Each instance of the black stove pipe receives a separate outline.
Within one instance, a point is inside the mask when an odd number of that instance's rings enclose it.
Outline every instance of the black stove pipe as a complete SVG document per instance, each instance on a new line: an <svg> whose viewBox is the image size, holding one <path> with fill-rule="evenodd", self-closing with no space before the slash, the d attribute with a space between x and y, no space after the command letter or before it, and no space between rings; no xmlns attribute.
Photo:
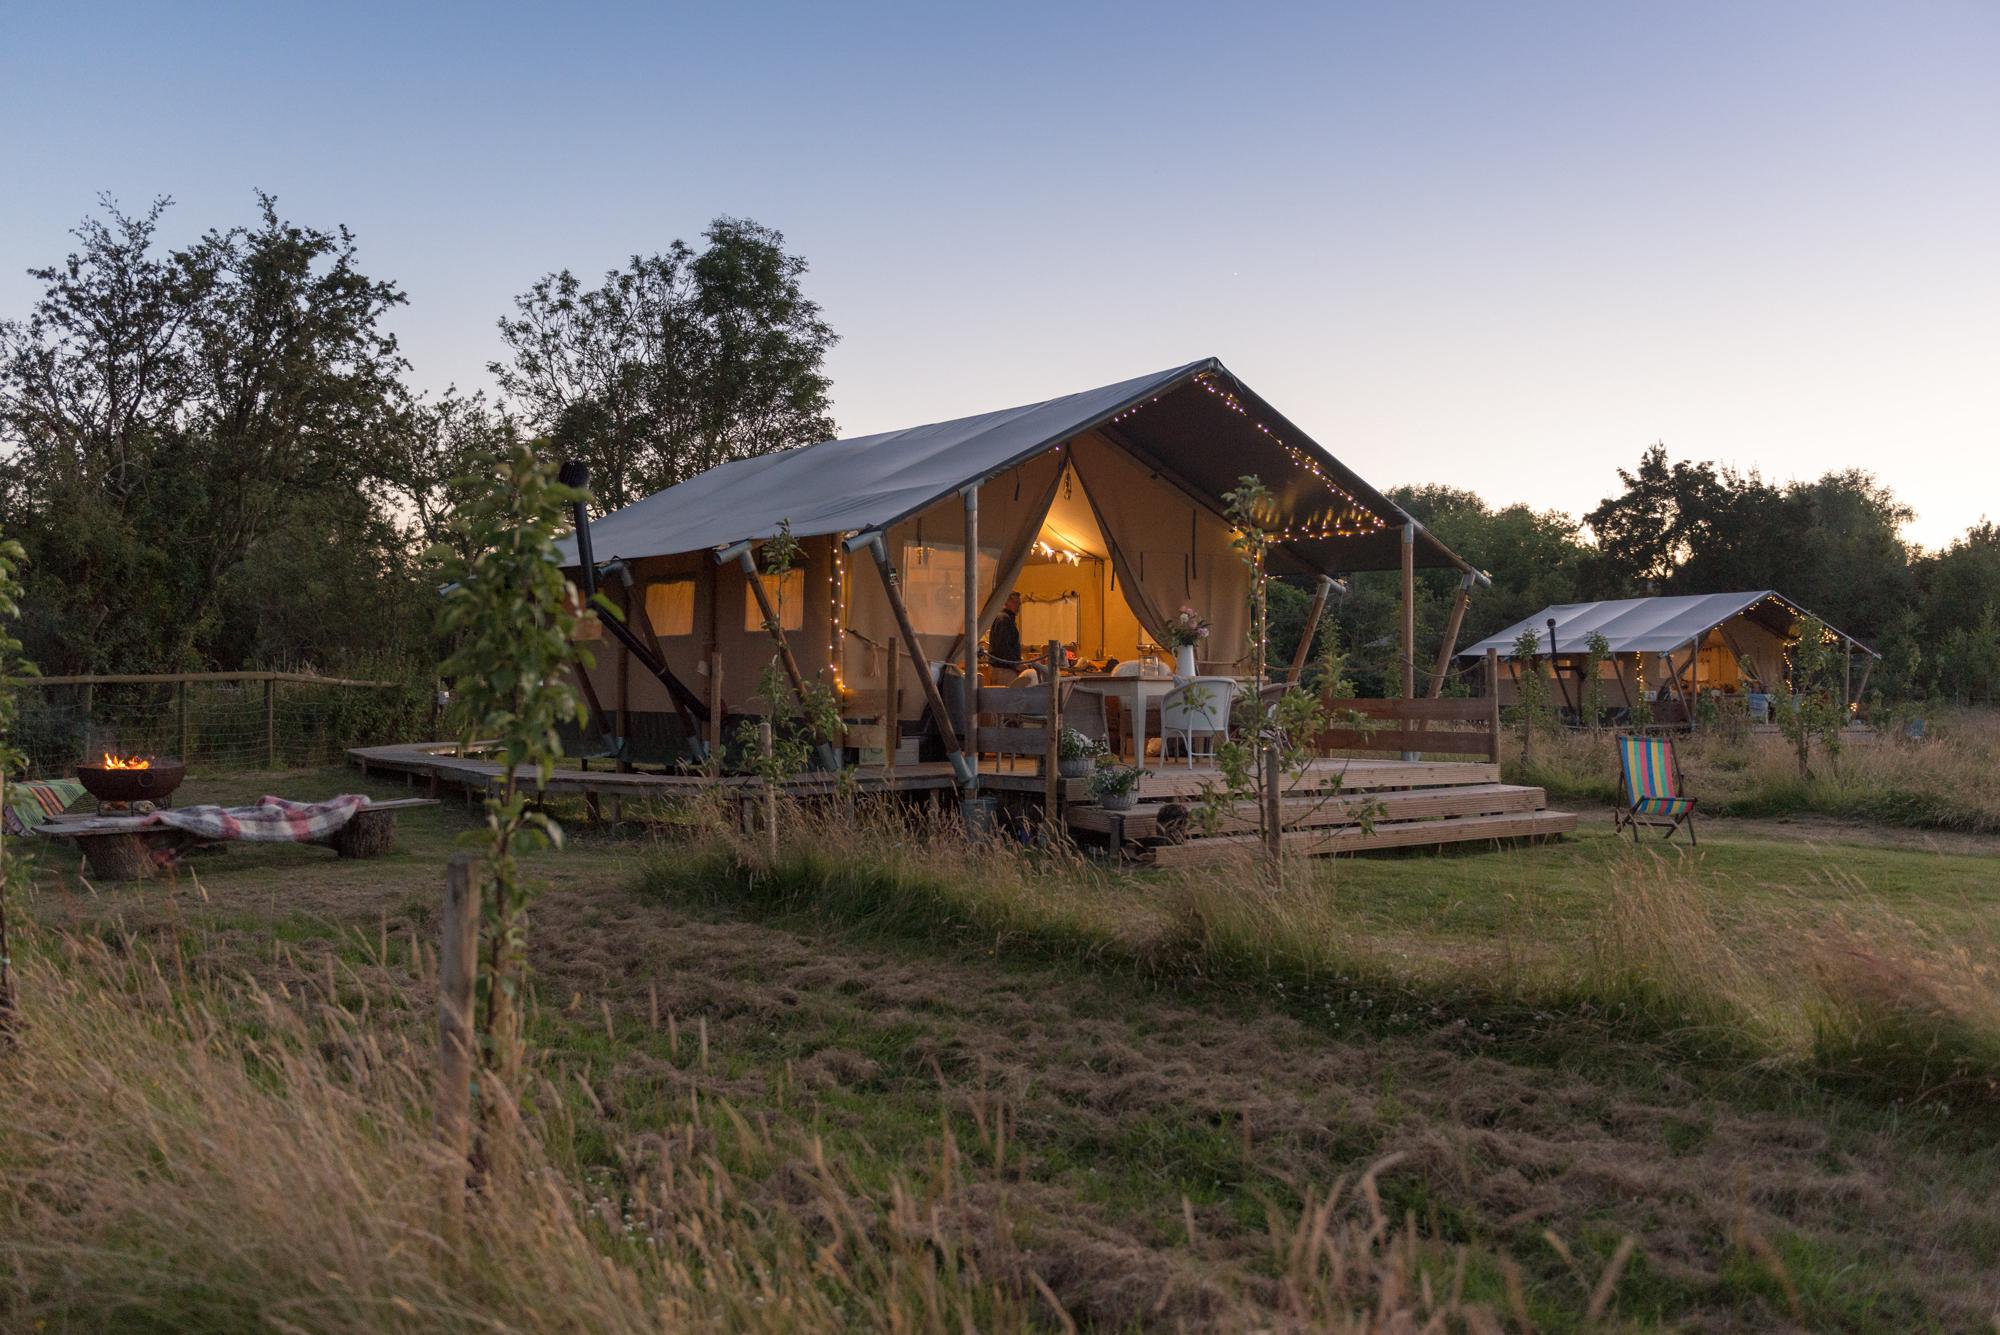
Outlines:
<svg viewBox="0 0 2000 1335"><path fill-rule="evenodd" d="M706 750L701 727L709 721L708 704L674 675L652 646L647 645L618 617L606 615L592 604L591 610L605 627L666 688L696 753ZM573 506L577 553L586 600L594 600L598 592L597 573L585 501L579 500ZM572 459L562 465L557 478L565 486L581 490L588 486L588 466Z"/></svg>

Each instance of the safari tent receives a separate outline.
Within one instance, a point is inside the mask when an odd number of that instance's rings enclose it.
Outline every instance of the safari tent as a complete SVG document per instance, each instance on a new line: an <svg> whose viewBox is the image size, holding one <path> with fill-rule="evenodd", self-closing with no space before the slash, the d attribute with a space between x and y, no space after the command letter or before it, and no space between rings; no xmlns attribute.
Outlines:
<svg viewBox="0 0 2000 1335"><path fill-rule="evenodd" d="M1024 646L1060 641L1079 659L1101 664L1151 655L1185 605L1212 621L1200 669L1229 675L1245 669L1248 575L1233 542L1225 495L1252 473L1272 492L1270 572L1310 583L1351 571L1406 570L1443 567L1461 571L1466 593L1481 575L1212 359L1038 403L731 462L589 523L592 558L608 595L644 615L628 617L713 719L764 710L757 683L775 657L761 590L800 678L827 681L858 709L872 697L906 722L923 714L941 663L967 663L1012 590L1023 596L1019 622ZM600 641L590 685L621 728L658 729L674 709L668 691L598 624L586 630ZM760 574L759 547L784 531L797 541L800 559L785 574ZM579 578L574 538L565 557Z"/></svg>
<svg viewBox="0 0 2000 1335"><path fill-rule="evenodd" d="M1477 660L1493 649L1501 662L1500 692L1503 705L1516 702L1523 664L1516 660L1516 645L1527 631L1536 635L1541 669L1554 682L1550 695L1556 705L1573 711L1581 698L1582 677L1592 634L1602 635L1610 648L1598 668L1607 709L1628 709L1641 697L1652 699L1656 722L1690 722L1703 695L1756 697L1783 689L1789 674L1789 647L1810 613L1773 589L1696 595L1646 597L1551 606L1466 648L1460 658ZM1850 706L1859 701L1877 653L1848 634L1828 626L1846 661L1846 686Z"/></svg>

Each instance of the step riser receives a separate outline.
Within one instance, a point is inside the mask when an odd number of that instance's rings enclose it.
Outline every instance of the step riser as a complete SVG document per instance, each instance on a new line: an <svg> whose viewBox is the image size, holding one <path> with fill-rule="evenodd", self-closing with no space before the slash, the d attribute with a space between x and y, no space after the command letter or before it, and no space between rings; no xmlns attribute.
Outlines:
<svg viewBox="0 0 2000 1335"><path fill-rule="evenodd" d="M1363 808L1375 810L1374 823L1443 819L1469 816L1537 811L1546 807L1546 797L1542 789L1504 785L1483 785L1459 789L1429 790L1341 796L1325 800L1287 798L1281 822L1287 830L1349 825ZM1146 839L1158 836L1157 810L1143 805L1120 817L1094 808L1074 809L1066 815L1072 829L1119 835L1127 839ZM1257 830L1260 821L1254 802L1235 803L1214 834L1221 835ZM1199 825L1199 810L1195 810L1195 824Z"/></svg>
<svg viewBox="0 0 2000 1335"><path fill-rule="evenodd" d="M1496 839L1551 836L1574 832L1580 819L1572 812L1540 811L1520 814L1479 816L1437 821L1419 821L1378 827L1367 835L1356 829L1292 832L1283 837L1287 856L1312 856L1463 842L1489 842ZM1180 867L1253 858L1261 852L1261 841L1256 835L1199 839L1179 845L1165 845L1149 850L1152 864L1162 867Z"/></svg>

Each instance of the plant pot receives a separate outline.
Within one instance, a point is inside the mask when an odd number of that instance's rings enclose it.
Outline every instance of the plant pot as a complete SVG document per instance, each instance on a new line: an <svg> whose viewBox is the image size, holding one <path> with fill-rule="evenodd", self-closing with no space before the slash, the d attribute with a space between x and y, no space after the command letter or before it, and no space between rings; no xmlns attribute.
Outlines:
<svg viewBox="0 0 2000 1335"><path fill-rule="evenodd" d="M1193 645L1184 645L1176 648L1175 663L1175 672L1177 676L1188 679L1195 677L1198 673Z"/></svg>
<svg viewBox="0 0 2000 1335"><path fill-rule="evenodd" d="M1129 811L1135 807L1137 800L1136 792L1106 794L1098 799L1098 805L1108 811Z"/></svg>
<svg viewBox="0 0 2000 1335"><path fill-rule="evenodd" d="M1063 758L1058 761L1058 775L1065 779L1077 779L1088 778L1095 768L1094 758L1087 757Z"/></svg>

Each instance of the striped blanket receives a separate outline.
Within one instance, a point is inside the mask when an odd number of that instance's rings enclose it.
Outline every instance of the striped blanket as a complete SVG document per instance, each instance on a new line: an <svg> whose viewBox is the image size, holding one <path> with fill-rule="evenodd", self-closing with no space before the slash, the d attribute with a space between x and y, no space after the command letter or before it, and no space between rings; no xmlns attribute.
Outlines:
<svg viewBox="0 0 2000 1335"><path fill-rule="evenodd" d="M315 842L329 837L344 827L356 810L369 805L369 797L348 793L320 803L299 803L266 794L255 805L244 807L198 806L158 811L145 818L150 823L177 829L208 839L256 842Z"/></svg>
<svg viewBox="0 0 2000 1335"><path fill-rule="evenodd" d="M73 779L8 782L5 787L4 830L9 835L22 835L51 817L61 814L84 793L83 785Z"/></svg>

